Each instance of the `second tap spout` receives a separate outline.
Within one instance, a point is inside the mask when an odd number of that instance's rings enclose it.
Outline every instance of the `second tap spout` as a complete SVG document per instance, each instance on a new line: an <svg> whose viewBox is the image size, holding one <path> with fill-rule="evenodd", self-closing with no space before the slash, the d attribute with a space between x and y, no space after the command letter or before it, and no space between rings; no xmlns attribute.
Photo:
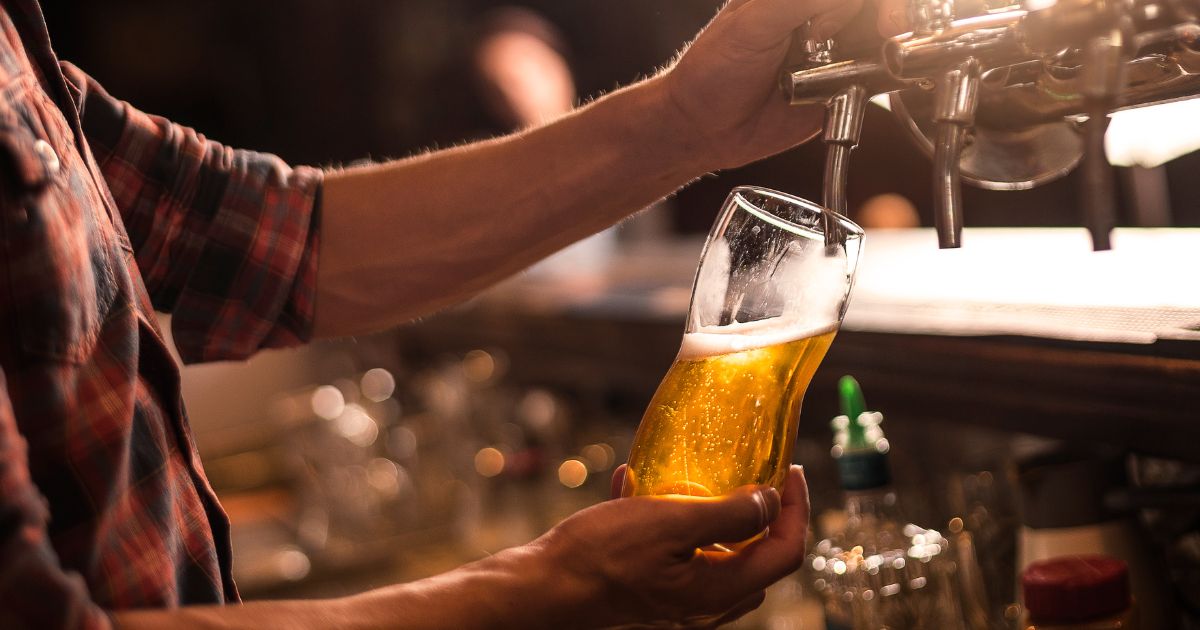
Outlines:
<svg viewBox="0 0 1200 630"><path fill-rule="evenodd" d="M973 58L968 58L942 74L936 86L934 115L937 130L934 145L934 211L939 243L942 249L961 247L963 221L959 159L970 128L974 123L975 113L978 106L981 71L979 62Z"/></svg>
<svg viewBox="0 0 1200 630"><path fill-rule="evenodd" d="M824 182L823 203L826 208L842 216L847 214L847 191L849 156L860 140L867 99L866 89L861 85L850 85L830 99L827 105L826 127L823 138L827 148ZM827 245L836 245L842 239L839 224L831 218L825 227Z"/></svg>

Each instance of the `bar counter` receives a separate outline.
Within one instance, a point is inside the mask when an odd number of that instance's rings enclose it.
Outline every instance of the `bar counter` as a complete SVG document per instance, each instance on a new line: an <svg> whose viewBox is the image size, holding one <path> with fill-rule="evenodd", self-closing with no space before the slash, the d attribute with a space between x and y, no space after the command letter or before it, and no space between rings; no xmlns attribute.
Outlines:
<svg viewBox="0 0 1200 630"><path fill-rule="evenodd" d="M937 250L935 233L924 229L869 232L855 291L841 331L809 391L832 391L837 377L850 372L869 382L873 407L889 410L888 421L968 424L1003 431L1110 444L1148 454L1200 462L1200 319L1200 230L1117 230L1111 252L1092 252L1085 232L1078 229L968 229L962 250ZM415 358L479 348L499 348L510 357L510 377L517 382L555 386L627 404L629 410L643 408L677 351L702 240L635 243L621 248L608 260L584 267L537 268L507 282L470 303L399 331L400 355ZM804 416L826 419L836 414L833 396L808 396ZM822 424L804 422L802 432Z"/></svg>

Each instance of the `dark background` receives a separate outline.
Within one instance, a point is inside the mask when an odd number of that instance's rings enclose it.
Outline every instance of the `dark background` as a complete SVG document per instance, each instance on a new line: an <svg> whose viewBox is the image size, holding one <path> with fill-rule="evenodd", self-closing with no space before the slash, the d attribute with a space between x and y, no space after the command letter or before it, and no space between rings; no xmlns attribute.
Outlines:
<svg viewBox="0 0 1200 630"><path fill-rule="evenodd" d="M637 79L665 63L715 13L719 0L550 0L527 2L486 0L311 0L174 2L57 0L44 6L57 52L98 78L110 92L149 112L162 114L232 146L275 152L293 163L332 164L400 156L505 132L485 111L466 61L482 15L502 5L528 6L540 12L562 31L582 101ZM850 177L851 215L868 197L887 192L901 193L916 205L924 225L930 225L930 163L885 111L872 107L867 119L863 145L856 151ZM735 185L762 185L820 200L823 147L815 142L760 164L703 178L679 194L672 213L677 232L706 232L723 196ZM1079 226L1075 176L1063 180L1032 191L998 193L966 188L967 226ZM1173 214L1178 225L1200 225L1200 152L1168 164Z"/></svg>

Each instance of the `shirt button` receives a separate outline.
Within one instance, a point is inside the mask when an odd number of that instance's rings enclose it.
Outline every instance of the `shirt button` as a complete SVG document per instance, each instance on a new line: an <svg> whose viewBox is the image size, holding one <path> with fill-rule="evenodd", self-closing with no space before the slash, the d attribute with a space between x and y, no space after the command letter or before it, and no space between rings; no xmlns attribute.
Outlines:
<svg viewBox="0 0 1200 630"><path fill-rule="evenodd" d="M41 158L46 169L52 175L57 173L60 167L60 160L53 148L47 141L39 139L34 142L34 148Z"/></svg>

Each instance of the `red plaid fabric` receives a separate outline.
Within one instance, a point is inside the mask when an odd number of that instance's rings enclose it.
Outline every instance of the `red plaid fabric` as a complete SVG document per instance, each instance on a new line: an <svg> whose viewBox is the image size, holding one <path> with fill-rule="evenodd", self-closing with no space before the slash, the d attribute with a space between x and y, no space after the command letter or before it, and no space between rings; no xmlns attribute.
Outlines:
<svg viewBox="0 0 1200 630"><path fill-rule="evenodd" d="M186 360L244 358L261 348L297 344L310 336L316 267L316 207L322 175L315 169L289 167L273 156L228 149L188 129L142 113L108 95L80 70L56 61L35 0L0 1L0 628L107 627L104 610L238 601L231 575L228 523L201 468L180 400L178 371L156 327L153 310L172 312L176 343Z"/></svg>

